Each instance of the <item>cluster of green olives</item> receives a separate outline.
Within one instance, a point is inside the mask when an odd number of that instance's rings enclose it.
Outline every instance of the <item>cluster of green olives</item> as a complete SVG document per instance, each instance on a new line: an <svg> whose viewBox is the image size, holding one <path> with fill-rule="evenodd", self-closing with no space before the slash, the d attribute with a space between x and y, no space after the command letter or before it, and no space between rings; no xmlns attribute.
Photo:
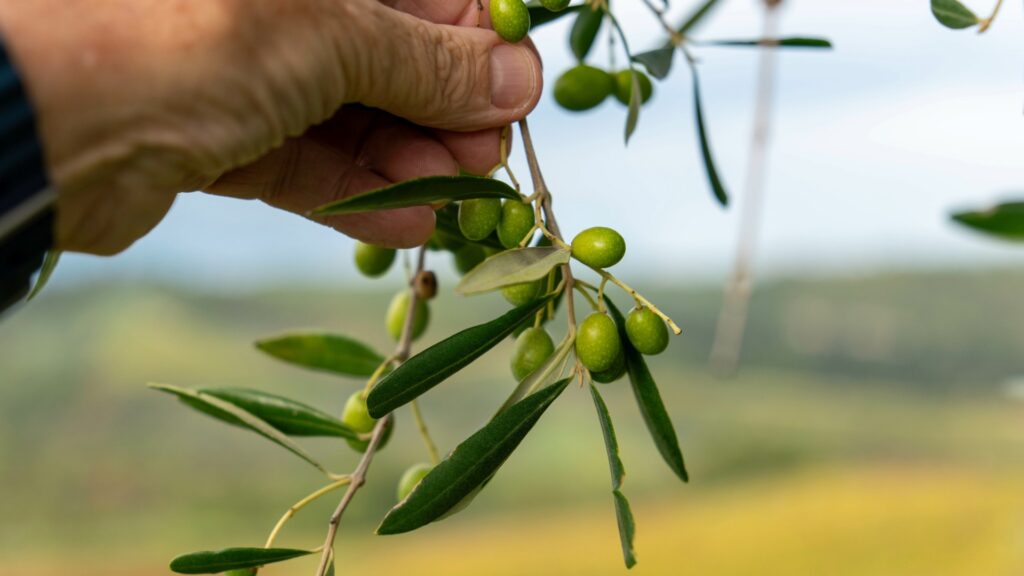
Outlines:
<svg viewBox="0 0 1024 576"><path fill-rule="evenodd" d="M529 31L531 25L530 14L528 8L523 0L490 0L489 6L492 28L507 42L516 43L525 38ZM568 7L570 0L540 0L540 4L549 11L556 12L562 11Z"/></svg>
<svg viewBox="0 0 1024 576"><path fill-rule="evenodd" d="M633 70L625 69L615 72L611 72L581 63L562 74L556 81L553 91L556 102L562 107L571 111L584 111L594 108L603 102L610 96L614 96L616 100L625 105L629 104L632 92L632 80ZM653 94L653 85L649 77L643 72L636 70L642 104L648 103Z"/></svg>

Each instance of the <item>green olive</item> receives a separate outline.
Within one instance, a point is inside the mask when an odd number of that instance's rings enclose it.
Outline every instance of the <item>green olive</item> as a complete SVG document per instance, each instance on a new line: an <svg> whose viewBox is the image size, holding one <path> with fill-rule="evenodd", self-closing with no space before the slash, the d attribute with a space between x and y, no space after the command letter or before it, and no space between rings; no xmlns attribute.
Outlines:
<svg viewBox="0 0 1024 576"><path fill-rule="evenodd" d="M587 65L581 64L564 72L556 81L554 88L554 98L559 105L568 110L575 111L584 111L595 107L602 103L614 90L614 80L606 71Z"/></svg>
<svg viewBox="0 0 1024 576"><path fill-rule="evenodd" d="M606 227L593 227L583 231L576 235L572 242L572 256L587 266L600 269L611 267L620 261L624 256L626 249L625 241L617 231Z"/></svg>
<svg viewBox="0 0 1024 576"><path fill-rule="evenodd" d="M627 368L624 354L620 351L612 365L609 369L598 372L591 372L591 376L593 380L599 383L606 384L614 382L621 378L626 372Z"/></svg>
<svg viewBox="0 0 1024 576"><path fill-rule="evenodd" d="M511 362L511 370L516 380L521 381L538 369L554 353L554 344L550 336L542 327L531 327L520 334L516 341L516 347Z"/></svg>
<svg viewBox="0 0 1024 576"><path fill-rule="evenodd" d="M396 493L397 499L400 502L404 500L420 482L435 466L425 463L419 463L409 468L404 472L399 481Z"/></svg>
<svg viewBox="0 0 1024 576"><path fill-rule="evenodd" d="M510 249L517 247L520 243L533 228L535 224L535 215L532 205L515 200L506 200L502 206L501 217L497 227L497 232L499 240L503 246Z"/></svg>
<svg viewBox="0 0 1024 576"><path fill-rule="evenodd" d="M501 291L504 298L511 304L516 307L524 305L534 301L541 295L543 287L542 280L510 285L502 288Z"/></svg>
<svg viewBox="0 0 1024 576"><path fill-rule="evenodd" d="M466 274L482 262L487 256L483 248L474 244L467 244L453 253L456 270L461 274Z"/></svg>
<svg viewBox="0 0 1024 576"><path fill-rule="evenodd" d="M592 372L602 372L610 369L614 366L617 356L622 354L620 336L614 321L606 314L595 312L588 316L580 325L578 329L575 346L577 357L582 364Z"/></svg>
<svg viewBox="0 0 1024 576"><path fill-rule="evenodd" d="M631 344L640 352L647 355L659 354L667 348L669 341L668 330L663 320L649 308L643 307L637 307L632 310L626 320L625 327L627 336Z"/></svg>
<svg viewBox="0 0 1024 576"><path fill-rule="evenodd" d="M468 239L474 241L482 240L491 234L497 226L501 216L501 200L497 198L465 199L460 205L458 215L458 221L461 232Z"/></svg>
<svg viewBox="0 0 1024 576"><path fill-rule="evenodd" d="M357 242L355 250L355 262L357 267L360 272L369 277L378 277L386 273L390 268L396 257L396 250L367 244L361 242Z"/></svg>
<svg viewBox="0 0 1024 576"><path fill-rule="evenodd" d="M370 434L378 421L370 416L362 391L357 391L348 398L342 412L341 421L354 431L360 434ZM369 440L345 439L352 449L361 452L365 452L369 444ZM394 427L393 423L384 433L379 446L382 449L387 443L392 433Z"/></svg>
<svg viewBox="0 0 1024 576"><path fill-rule="evenodd" d="M403 331L410 303L410 294L409 290L402 290L393 297L386 314L386 327L388 332L395 341L399 340ZM412 331L412 339L420 338L429 323L429 308L424 300L417 300L415 315Z"/></svg>
<svg viewBox="0 0 1024 576"><path fill-rule="evenodd" d="M554 12L559 12L567 8L571 0L541 0L541 5L548 10Z"/></svg>
<svg viewBox="0 0 1024 576"><path fill-rule="evenodd" d="M523 0L491 0L489 5L492 27L503 40L512 43L517 43L527 36L530 28L530 18L529 11Z"/></svg>
<svg viewBox="0 0 1024 576"><path fill-rule="evenodd" d="M628 69L617 72L614 76L615 86L614 96L623 104L628 105L630 101L632 90L632 72ZM653 86L649 77L638 69L637 74L640 87L641 101L642 104L646 103L651 97L653 93Z"/></svg>

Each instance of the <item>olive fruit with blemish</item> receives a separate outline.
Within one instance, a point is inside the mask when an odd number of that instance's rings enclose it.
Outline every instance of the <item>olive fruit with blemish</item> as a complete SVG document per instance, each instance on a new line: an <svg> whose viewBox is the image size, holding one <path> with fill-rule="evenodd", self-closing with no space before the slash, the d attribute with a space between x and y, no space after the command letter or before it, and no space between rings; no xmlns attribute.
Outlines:
<svg viewBox="0 0 1024 576"><path fill-rule="evenodd" d="M654 355L659 354L667 348L669 341L669 336L665 321L648 307L635 307L626 318L625 329L629 341L636 350L646 355Z"/></svg>
<svg viewBox="0 0 1024 576"><path fill-rule="evenodd" d="M396 492L397 500L400 502L404 500L434 467L433 465L425 463L420 463L414 465L406 470L401 477L398 484Z"/></svg>
<svg viewBox="0 0 1024 576"><path fill-rule="evenodd" d="M342 412L341 421L352 430L360 434L370 434L378 421L370 416L362 391L357 391L348 398ZM369 444L369 440L345 439L352 449L361 452L365 452ZM392 423L385 431L378 448L383 448L389 439L394 427Z"/></svg>
<svg viewBox="0 0 1024 576"><path fill-rule="evenodd" d="M610 74L604 70L584 64L580 64L566 71L556 80L553 91L556 102L562 107L571 111L583 111L591 109L599 105L613 92L615 82Z"/></svg>
<svg viewBox="0 0 1024 576"><path fill-rule="evenodd" d="M578 327L575 346L577 358L591 372L603 372L610 369L614 366L617 356L622 355L620 335L614 321L607 314L596 312L589 315Z"/></svg>
<svg viewBox="0 0 1024 576"><path fill-rule="evenodd" d="M453 253L455 266L457 270L460 274L466 274L482 262L487 256L485 250L480 246L473 244L466 244Z"/></svg>
<svg viewBox="0 0 1024 576"><path fill-rule="evenodd" d="M458 215L458 224L463 235L468 239L474 241L483 240L493 232L497 226L502 213L501 200L496 198L465 199L460 205Z"/></svg>
<svg viewBox="0 0 1024 576"><path fill-rule="evenodd" d="M516 307L524 305L534 301L542 294L542 280L528 282L510 285L502 288L501 292L504 298L511 304Z"/></svg>
<svg viewBox="0 0 1024 576"><path fill-rule="evenodd" d="M570 0L540 0L541 5L548 10L554 12L559 12L567 8L570 3Z"/></svg>
<svg viewBox="0 0 1024 576"><path fill-rule="evenodd" d="M516 341L515 350L511 362L511 368L513 375L517 381L521 381L541 367L544 363L554 352L554 344L549 334L542 327L531 327L520 334Z"/></svg>
<svg viewBox="0 0 1024 576"><path fill-rule="evenodd" d="M411 294L409 290L402 290L393 297L386 314L386 327L389 334L397 342L401 337L409 309ZM425 301L417 299L412 330L412 339L418 339L426 329L429 322L429 307Z"/></svg>
<svg viewBox="0 0 1024 576"><path fill-rule="evenodd" d="M530 28L530 18L529 11L523 0L491 0L489 6L492 27L503 40L512 43L517 43L527 36Z"/></svg>
<svg viewBox="0 0 1024 576"><path fill-rule="evenodd" d="M614 76L615 85L614 96L623 104L628 105L630 101L632 92L632 70L626 69L618 72ZM638 79L641 98L641 104L645 104L653 96L653 85L649 77L641 71L636 72Z"/></svg>
<svg viewBox="0 0 1024 576"><path fill-rule="evenodd" d="M358 270L363 274L372 278L381 276L389 270L395 259L396 255L396 250L363 243L357 241L355 249L355 263Z"/></svg>
<svg viewBox="0 0 1024 576"><path fill-rule="evenodd" d="M625 256L626 246L623 237L615 230L605 227L593 227L583 231L576 235L572 242L572 256L582 263L593 268L604 269L616 264Z"/></svg>
<svg viewBox="0 0 1024 576"><path fill-rule="evenodd" d="M593 380L599 383L606 384L614 382L620 379L626 372L627 368L625 360L625 355L620 351L613 363L611 367L606 370L597 372L591 372L591 376Z"/></svg>
<svg viewBox="0 0 1024 576"><path fill-rule="evenodd" d="M506 200L502 205L501 217L497 227L497 233L500 243L506 248L516 248L535 226L535 215L532 205L516 200Z"/></svg>

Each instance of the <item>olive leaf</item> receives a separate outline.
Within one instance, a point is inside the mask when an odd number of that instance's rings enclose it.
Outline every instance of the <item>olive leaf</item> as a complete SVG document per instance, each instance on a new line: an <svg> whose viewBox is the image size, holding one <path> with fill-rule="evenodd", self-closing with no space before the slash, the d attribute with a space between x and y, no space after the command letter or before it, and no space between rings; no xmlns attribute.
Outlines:
<svg viewBox="0 0 1024 576"><path fill-rule="evenodd" d="M551 404L565 389L572 379L564 379L527 397L496 417L460 444L417 485L407 498L390 510L377 529L377 533L383 535L409 532L441 518L490 479L518 446Z"/></svg>
<svg viewBox="0 0 1024 576"><path fill-rule="evenodd" d="M187 405L204 413L228 423L244 427L285 448L325 473L328 471L316 460L298 445L281 432L263 420L245 410L215 396L204 392L170 385L150 383L149 388L175 395Z"/></svg>
<svg viewBox="0 0 1024 576"><path fill-rule="evenodd" d="M689 481L682 453L679 447L676 432L662 400L656 384L641 353L632 346L625 331L625 318L611 300L606 297L605 301L609 311L619 328L629 379L642 416L656 446L663 459L673 472L684 482Z"/></svg>
<svg viewBox="0 0 1024 576"><path fill-rule="evenodd" d="M999 204L983 210L964 211L953 214L951 218L956 222L967 227L983 233L1007 240L1024 241L1024 202L1018 201Z"/></svg>
<svg viewBox="0 0 1024 576"><path fill-rule="evenodd" d="M54 250L50 250L45 255L42 266L40 270L36 281L27 298L27 301L31 301L39 294L49 281L59 261L61 255L61 251Z"/></svg>
<svg viewBox="0 0 1024 576"><path fill-rule="evenodd" d="M384 361L383 357L367 345L345 336L329 334L307 333L303 334L288 334L255 342L257 348L271 356L286 362L312 369L341 375L363 377L370 376Z"/></svg>
<svg viewBox="0 0 1024 576"><path fill-rule="evenodd" d="M621 491L617 490L613 490L613 495L620 538L623 554L625 564L627 568L631 568L635 565L637 561L633 545L635 537L635 523L629 502Z"/></svg>
<svg viewBox="0 0 1024 576"><path fill-rule="evenodd" d="M677 29L678 34L685 36L693 29L703 22L704 18L718 5L719 0L706 0L703 4L696 8L683 22Z"/></svg>
<svg viewBox="0 0 1024 576"><path fill-rule="evenodd" d="M367 396L367 404L370 415L375 418L380 418L421 395L460 370L489 350L507 336L525 319L536 313L551 300L549 296L513 309L493 320L459 332L415 355L377 383Z"/></svg>
<svg viewBox="0 0 1024 576"><path fill-rule="evenodd" d="M633 56L633 61L643 65L654 78L661 80L665 79L670 73L676 49L673 45L637 54Z"/></svg>
<svg viewBox="0 0 1024 576"><path fill-rule="evenodd" d="M591 49L602 24L605 12L599 8L595 9L588 7L580 9L570 32L570 47L579 62L583 62Z"/></svg>
<svg viewBox="0 0 1024 576"><path fill-rule="evenodd" d="M490 256L463 277L455 290L458 294L471 295L490 291L511 285L534 281L545 277L555 267L569 262L570 252L562 248L548 246L544 247L528 247L509 250Z"/></svg>
<svg viewBox="0 0 1024 576"><path fill-rule="evenodd" d="M251 548L240 547L223 549L216 551L203 551L182 555L173 559L170 564L170 569L174 572L181 574L215 574L237 569L251 568L284 561L312 554L312 551L295 549L273 548Z"/></svg>
<svg viewBox="0 0 1024 576"><path fill-rule="evenodd" d="M551 377L560 374L559 369L566 360L575 342L575 336L567 335L547 360L532 373L520 381L509 397L498 410L496 415L501 413L545 384Z"/></svg>
<svg viewBox="0 0 1024 576"><path fill-rule="evenodd" d="M980 23L979 17L972 11L957 0L931 0L931 10L935 18L944 26L951 29L962 29L971 27Z"/></svg>
<svg viewBox="0 0 1024 576"><path fill-rule="evenodd" d="M360 436L340 420L313 407L281 396L249 389L233 388L199 388L198 392L213 396L240 408L262 420L280 432L290 436L318 436L337 437L358 440ZM200 403L189 404L195 408L215 417L220 417L215 411L211 413L207 405ZM245 423L233 418L226 422L247 428Z"/></svg>
<svg viewBox="0 0 1024 576"><path fill-rule="evenodd" d="M611 417L606 404L595 386L591 383L590 390L602 432L608 458L611 477L613 495L624 562L627 568L632 568L636 563L636 557L633 544L635 529L635 525L628 501L621 490L625 474Z"/></svg>
<svg viewBox="0 0 1024 576"><path fill-rule="evenodd" d="M568 7L563 10L556 12L547 9L540 5L530 4L528 8L531 26L531 32L542 25L552 22L563 17L580 11L586 6L582 4Z"/></svg>
<svg viewBox="0 0 1024 576"><path fill-rule="evenodd" d="M495 198L518 199L519 195L513 188L501 181L485 177L462 175L464 176L434 176L408 180L337 201L315 209L311 214L315 216L337 215L432 204L440 202L480 198Z"/></svg>
<svg viewBox="0 0 1024 576"><path fill-rule="evenodd" d="M627 118L625 126L625 140L627 145L637 126L642 102L642 97L638 73L631 65L630 69L631 85Z"/></svg>
<svg viewBox="0 0 1024 576"><path fill-rule="evenodd" d="M706 128L698 75L696 68L691 62L690 66L692 74L694 95L695 115L702 157L708 180L714 194L716 198L723 207L728 206L729 198L716 168L710 145Z"/></svg>
<svg viewBox="0 0 1024 576"><path fill-rule="evenodd" d="M759 46L789 48L828 49L832 49L833 45L828 39L809 37L787 37L783 38L771 39L766 38L749 40L737 40L733 39L721 40L713 40L700 43L706 45L730 47L754 47Z"/></svg>

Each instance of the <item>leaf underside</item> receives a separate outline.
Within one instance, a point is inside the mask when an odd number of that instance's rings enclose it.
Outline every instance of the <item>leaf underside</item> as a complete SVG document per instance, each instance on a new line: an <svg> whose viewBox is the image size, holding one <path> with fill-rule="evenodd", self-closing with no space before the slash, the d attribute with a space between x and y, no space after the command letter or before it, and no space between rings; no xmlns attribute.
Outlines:
<svg viewBox="0 0 1024 576"><path fill-rule="evenodd" d="M306 333L304 334L290 334L258 341L255 345L261 351L275 358L291 364L311 369L345 376L366 377L371 375L385 359L370 347L349 337L331 334Z"/></svg>
<svg viewBox="0 0 1024 576"><path fill-rule="evenodd" d="M456 288L456 293L467 295L482 293L495 290L506 286L534 281L546 277L553 267L569 262L570 252L561 248L548 246L546 247L528 247L509 250L490 256L464 276Z"/></svg>

